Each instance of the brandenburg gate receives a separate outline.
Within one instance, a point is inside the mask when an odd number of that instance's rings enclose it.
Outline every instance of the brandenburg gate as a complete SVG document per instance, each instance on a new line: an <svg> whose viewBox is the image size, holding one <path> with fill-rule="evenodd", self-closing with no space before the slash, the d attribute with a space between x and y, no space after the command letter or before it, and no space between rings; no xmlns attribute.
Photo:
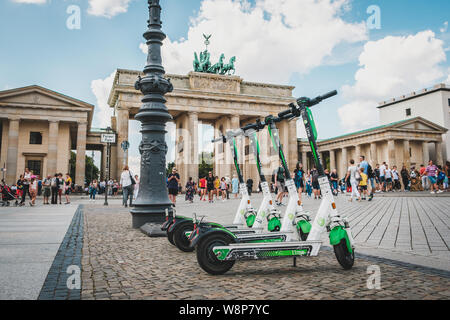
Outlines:
<svg viewBox="0 0 450 320"><path fill-rule="evenodd" d="M261 83L247 82L237 76L198 72L191 72L187 75L178 75L170 74L166 75L174 86L173 92L166 94L167 106L176 126L176 165L181 177L181 183L183 187L190 176L196 181L198 177L199 154L198 137L199 132L198 127L200 123L213 125L216 138L227 131L239 128L258 119L263 119L269 115L275 115L287 108L288 104L295 100L292 95L294 87ZM134 88L134 83L142 73L138 71L118 69L116 74L108 103L114 110L115 115L112 120L112 127L118 134L117 146L112 148L111 171L111 177L116 179L120 177L123 165L128 161L120 147L122 142L128 140L129 122L137 113L141 105L142 93ZM296 121L279 123L280 137L290 166L294 168L298 160L297 137ZM216 144L214 151L214 174L220 177L232 177L234 173L233 161L229 145ZM261 131L259 135L264 171L269 177L278 166L278 156L271 146L267 131ZM240 143L240 160L245 179L252 178L256 185L259 180L253 156L249 150L249 143L247 138Z"/></svg>

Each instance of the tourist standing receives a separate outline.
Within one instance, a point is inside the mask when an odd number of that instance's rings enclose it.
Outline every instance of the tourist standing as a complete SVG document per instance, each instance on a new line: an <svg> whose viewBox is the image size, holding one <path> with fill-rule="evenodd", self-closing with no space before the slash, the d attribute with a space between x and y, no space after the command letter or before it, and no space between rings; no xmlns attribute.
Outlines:
<svg viewBox="0 0 450 320"><path fill-rule="evenodd" d="M16 184L17 188L16 191L17 199L22 199L24 186L24 178L21 174ZM22 206L25 204L23 203L21 201L19 205Z"/></svg>
<svg viewBox="0 0 450 320"><path fill-rule="evenodd" d="M169 173L168 179L168 183L169 197L173 204L176 205L176 198L179 192L180 179L180 175L177 173L177 169L173 167L171 175Z"/></svg>
<svg viewBox="0 0 450 320"><path fill-rule="evenodd" d="M26 196L27 194L30 198L31 201L31 197L32 198L29 191L29 187L32 175L29 169L30 168L25 168L25 171L23 175L23 190L22 194L21 205L24 205Z"/></svg>
<svg viewBox="0 0 450 320"><path fill-rule="evenodd" d="M331 174L330 177L332 189L334 195L338 195L338 182L339 178L336 169L333 169Z"/></svg>
<svg viewBox="0 0 450 320"><path fill-rule="evenodd" d="M209 172L206 180L207 184L207 188L209 203L213 203L214 198L214 194L213 194L215 189L214 184L215 179L212 173L213 172Z"/></svg>
<svg viewBox="0 0 450 320"><path fill-rule="evenodd" d="M386 190L386 171L388 167L387 166L386 162L382 162L384 163L380 166L380 176L381 192L387 191Z"/></svg>
<svg viewBox="0 0 450 320"><path fill-rule="evenodd" d="M195 202L194 201L194 196L196 192L196 185L192 177L189 177L189 181L186 183L185 190L186 190L185 201L189 201L191 203Z"/></svg>
<svg viewBox="0 0 450 320"><path fill-rule="evenodd" d="M359 168L359 172L361 179L359 184L360 190L360 195L359 200L366 200L366 196L368 196L368 175L364 173L364 168L362 167Z"/></svg>
<svg viewBox="0 0 450 320"><path fill-rule="evenodd" d="M235 200L238 196L239 190L239 180L236 175L234 175L232 181L231 180L232 188L232 193L234 194Z"/></svg>
<svg viewBox="0 0 450 320"><path fill-rule="evenodd" d="M218 176L216 176L214 181L214 185L216 197L217 201L220 193L220 180Z"/></svg>
<svg viewBox="0 0 450 320"><path fill-rule="evenodd" d="M314 195L314 199L321 199L321 191L319 181L319 175L318 170L314 167L312 171L311 170L312 186Z"/></svg>
<svg viewBox="0 0 450 320"><path fill-rule="evenodd" d="M89 191L90 201L94 201L95 203L96 196L98 189L98 184L97 180L93 180L89 186Z"/></svg>
<svg viewBox="0 0 450 320"><path fill-rule="evenodd" d="M132 206L133 188L135 182L131 172L130 173L129 166L125 165L121 174L120 180L119 184L122 189L123 195L122 193L123 199L123 205L124 207L128 207L128 197L130 201L130 206Z"/></svg>
<svg viewBox="0 0 450 320"><path fill-rule="evenodd" d="M226 198L226 192L227 186L225 177L222 177L222 178L220 182L220 187L222 195L222 202L225 202Z"/></svg>
<svg viewBox="0 0 450 320"><path fill-rule="evenodd" d="M31 176L31 178L29 186L29 191L31 199L30 203L29 201L30 206L34 206L38 190L38 183L36 177L37 176Z"/></svg>
<svg viewBox="0 0 450 320"><path fill-rule="evenodd" d="M312 180L311 173L312 172L308 171L305 177L305 182L306 192L309 198L311 198L312 192Z"/></svg>
<svg viewBox="0 0 450 320"><path fill-rule="evenodd" d="M422 183L422 187L424 191L429 190L429 184L430 182L427 175L426 171L426 167L422 164L420 167L420 168L419 172Z"/></svg>
<svg viewBox="0 0 450 320"><path fill-rule="evenodd" d="M400 173L402 179L404 190L405 191L409 191L410 189L409 184L410 186L410 175L405 165L404 164Z"/></svg>
<svg viewBox="0 0 450 320"><path fill-rule="evenodd" d="M438 169L436 165L434 165L432 160L430 160L429 163L429 165L427 166L425 171L427 176L430 183L431 192L429 193L437 193L438 189L437 182L437 169Z"/></svg>
<svg viewBox="0 0 450 320"><path fill-rule="evenodd" d="M276 203L278 206L282 205L283 200L285 193L284 191L285 187L285 180L284 169L281 165L276 172L275 176L276 178L276 184L278 191L277 200L276 198Z"/></svg>
<svg viewBox="0 0 450 320"><path fill-rule="evenodd" d="M70 204L70 198L69 196L71 192L72 180L69 173L66 173L66 177L64 181L64 192L66 201L65 204Z"/></svg>
<svg viewBox="0 0 450 320"><path fill-rule="evenodd" d="M348 168L345 180L350 181L351 187L351 199L348 201L352 202L354 198L358 199L359 202L360 200L360 195L358 191L358 187L361 175L359 174L357 166L356 167L355 162L352 158L350 161L350 165Z"/></svg>
<svg viewBox="0 0 450 320"><path fill-rule="evenodd" d="M400 179L398 171L396 166L393 166L392 170L393 186L393 191L400 191L401 189Z"/></svg>
<svg viewBox="0 0 450 320"><path fill-rule="evenodd" d="M200 201L206 201L206 194L207 190L206 185L207 184L206 177L202 177L199 181L200 193Z"/></svg>
<svg viewBox="0 0 450 320"><path fill-rule="evenodd" d="M44 205L50 205L49 200L51 193L51 176L49 175L45 178L43 182L44 194Z"/></svg>
<svg viewBox="0 0 450 320"><path fill-rule="evenodd" d="M298 162L294 171L294 182L298 191L299 199L301 202L302 198L302 194L304 187L304 180L303 182L304 176L304 172L302 163Z"/></svg>
<svg viewBox="0 0 450 320"><path fill-rule="evenodd" d="M386 192L392 191L392 173L391 169L390 169L388 164L386 164L385 175Z"/></svg>
<svg viewBox="0 0 450 320"><path fill-rule="evenodd" d="M56 204L58 203L58 199L59 181L58 176L59 175L55 174L51 181L51 204Z"/></svg>

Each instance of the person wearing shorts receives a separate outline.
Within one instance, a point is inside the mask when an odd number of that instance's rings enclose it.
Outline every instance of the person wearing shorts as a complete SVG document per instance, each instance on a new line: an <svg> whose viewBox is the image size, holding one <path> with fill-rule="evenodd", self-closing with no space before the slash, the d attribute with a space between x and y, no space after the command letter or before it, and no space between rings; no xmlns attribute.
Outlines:
<svg viewBox="0 0 450 320"><path fill-rule="evenodd" d="M439 189L437 185L437 173L438 169L436 165L434 165L432 159L431 161L430 159L429 164L426 168L425 172L427 176L430 183L431 191L431 193L437 193L437 192Z"/></svg>
<svg viewBox="0 0 450 320"><path fill-rule="evenodd" d="M168 177L168 185L169 197L173 204L176 205L176 198L179 192L180 176L177 172L177 168L173 168L171 173Z"/></svg>

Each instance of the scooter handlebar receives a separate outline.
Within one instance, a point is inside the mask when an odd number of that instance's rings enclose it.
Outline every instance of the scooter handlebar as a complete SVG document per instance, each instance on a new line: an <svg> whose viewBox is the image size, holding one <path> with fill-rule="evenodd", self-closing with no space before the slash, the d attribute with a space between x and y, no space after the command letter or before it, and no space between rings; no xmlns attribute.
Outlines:
<svg viewBox="0 0 450 320"><path fill-rule="evenodd" d="M322 101L337 95L338 94L337 90L333 90L335 91L332 91L326 94L321 96L320 99Z"/></svg>

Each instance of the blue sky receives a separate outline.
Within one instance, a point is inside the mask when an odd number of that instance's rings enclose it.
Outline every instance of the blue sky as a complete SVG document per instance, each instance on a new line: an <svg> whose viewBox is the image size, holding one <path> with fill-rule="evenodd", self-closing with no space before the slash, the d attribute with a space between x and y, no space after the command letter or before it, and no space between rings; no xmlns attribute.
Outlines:
<svg viewBox="0 0 450 320"><path fill-rule="evenodd" d="M92 12L89 5L98 0L47 0L45 4L35 4L15 3L25 0L2 0L0 4L0 90L37 84L98 106L98 98L91 89L92 81L107 78L116 68L143 69L146 58L139 46L143 41L142 34L146 30L147 10L147 0L124 0L114 1L125 3L124 12L107 17ZM365 23L369 15L365 12L370 5L377 5L381 10L381 30L366 30L366 39L349 44L337 43L330 55L308 69L299 67L284 76L287 84L296 86L295 96L313 96L348 85L348 92L367 87L367 80L355 81L355 74L360 68L358 60L368 41L381 41L390 36L401 38L416 35L427 30L434 32L432 41L439 40L445 57L436 53L435 63L425 68L436 68L435 76L427 81L413 83L409 86L429 85L446 80L450 73L449 53L450 37L448 28L450 1L446 0L421 1L417 0L357 0L347 2L351 8L340 14L340 19L350 24ZM360 93L355 96L348 93L341 95L315 111L315 119L319 123L320 139L337 136L349 130L339 109L350 104L367 103L391 97ZM198 17L202 0L161 0L163 11L163 28L172 42L182 38L190 41L188 33L192 18ZM69 16L66 12L69 5L78 5L81 10L81 30L69 30L65 24ZM312 30L309 34L291 38L284 43L301 46L303 39L310 36L320 39L322 35ZM240 69L253 81L259 77L249 65L240 65L238 56L237 75L241 75ZM213 39L211 46L220 51L222 42L233 42L236 36L230 35L229 39ZM268 72L263 78L266 82L280 82L284 75L274 75L272 81ZM386 94L401 95L407 86L388 89ZM359 127L370 126L370 121L352 119ZM202 12L203 18L212 12L211 8ZM290 45L276 49L289 52ZM228 20L228 28L238 21ZM273 53L273 64L280 63ZM412 59L411 68L418 67ZM232 0L208 0L214 2ZM238 42L239 47L247 44ZM406 62L410 55L405 54ZM256 1L249 1L253 6ZM422 60L427 59L426 53ZM177 49L175 42L173 49Z"/></svg>

